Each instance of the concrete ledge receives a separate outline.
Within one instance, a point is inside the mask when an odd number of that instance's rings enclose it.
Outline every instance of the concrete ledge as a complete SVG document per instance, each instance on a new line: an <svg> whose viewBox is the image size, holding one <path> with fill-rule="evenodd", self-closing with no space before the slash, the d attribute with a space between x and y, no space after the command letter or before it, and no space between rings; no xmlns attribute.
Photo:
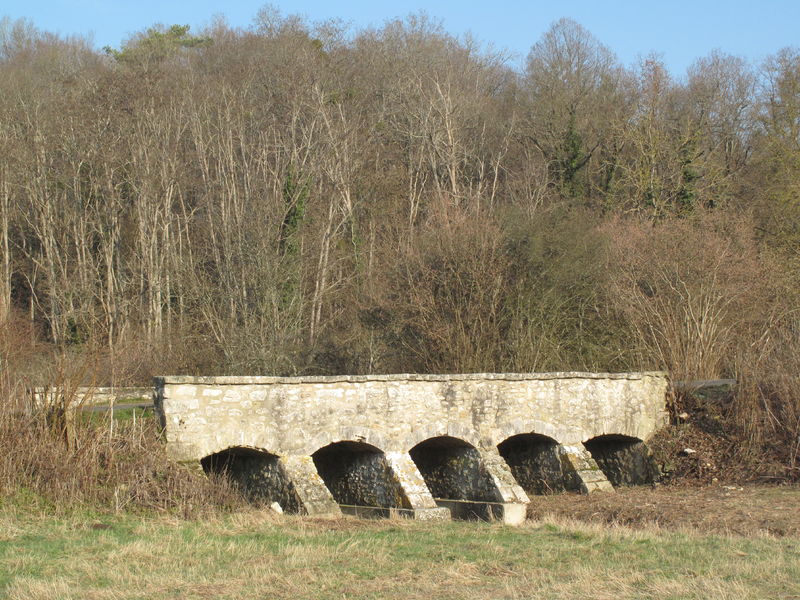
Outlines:
<svg viewBox="0 0 800 600"><path fill-rule="evenodd" d="M413 517L416 520L423 520L448 521L452 519L451 511L445 507L437 507L435 508L431 508L413 509L414 514Z"/></svg>
<svg viewBox="0 0 800 600"><path fill-rule="evenodd" d="M527 504L517 503L487 502L466 500L438 499L434 499L438 506L449 510L453 519L466 520L475 520L498 521L508 525L520 525L526 520Z"/></svg>
<svg viewBox="0 0 800 600"><path fill-rule="evenodd" d="M591 494L597 492L615 492L613 485L607 479L602 481L597 481L591 482L583 481L581 484L581 493L585 495Z"/></svg>
<svg viewBox="0 0 800 600"><path fill-rule="evenodd" d="M345 505L339 505L342 514L356 516L362 518L405 518L417 520L426 520L445 521L451 519L450 511L446 508L432 508L416 509Z"/></svg>
<svg viewBox="0 0 800 600"><path fill-rule="evenodd" d="M640 380L646 377L666 378L666 373L661 372L596 373L584 372L554 372L550 373L482 373L460 374L401 374L330 376L311 376L289 377L265 376L162 376L153 378L157 387L161 387L165 384L210 385L298 384L308 383L313 384L340 383L424 381L439 382L462 381L502 380L513 381L567 379L591 379Z"/></svg>

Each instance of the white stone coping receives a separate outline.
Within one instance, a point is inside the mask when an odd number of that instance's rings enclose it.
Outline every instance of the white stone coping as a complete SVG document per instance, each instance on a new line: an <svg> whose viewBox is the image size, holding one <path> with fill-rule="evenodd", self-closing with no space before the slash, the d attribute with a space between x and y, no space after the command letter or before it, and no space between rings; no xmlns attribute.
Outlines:
<svg viewBox="0 0 800 600"><path fill-rule="evenodd" d="M569 379L593 379L640 380L646 377L651 377L667 379L667 373L659 371L647 372L607 373L579 372L523 373L482 373L460 374L390 374L286 377L272 376L183 376L179 375L154 377L154 383L157 388L168 384L221 385L308 384L386 382L396 382L425 381L435 382L501 380L511 381Z"/></svg>

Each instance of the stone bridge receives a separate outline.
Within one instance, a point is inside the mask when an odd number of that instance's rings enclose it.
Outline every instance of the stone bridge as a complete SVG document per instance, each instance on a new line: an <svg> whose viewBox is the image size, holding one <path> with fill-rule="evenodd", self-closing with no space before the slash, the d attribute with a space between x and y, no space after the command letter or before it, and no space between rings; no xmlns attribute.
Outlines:
<svg viewBox="0 0 800 600"><path fill-rule="evenodd" d="M254 502L279 503L283 510L308 514L401 514L417 518L482 517L511 523L523 520L529 495L571 490L612 490L613 486L652 482L657 472L644 442L666 422L666 376L662 373L549 373L539 374L392 375L313 377L155 377L155 407L165 431L168 455L175 460L201 465L206 472L222 472L233 478Z"/></svg>

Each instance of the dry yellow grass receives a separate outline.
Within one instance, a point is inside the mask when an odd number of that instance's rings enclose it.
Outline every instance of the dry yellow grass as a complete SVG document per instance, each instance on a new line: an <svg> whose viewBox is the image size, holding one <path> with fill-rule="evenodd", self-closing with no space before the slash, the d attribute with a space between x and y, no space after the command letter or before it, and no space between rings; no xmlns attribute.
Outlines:
<svg viewBox="0 0 800 600"><path fill-rule="evenodd" d="M206 599L354 598L455 599L585 598L619 600L638 598L800 598L800 543L792 538L718 536L606 527L559 520L532 522L518 529L483 523L428 524L404 521L311 520L249 512L201 521L184 521L168 518L121 516L73 516L63 517L0 515L0 531L13 532L0 539L0 594L12 600L131 599L157 598Z"/></svg>

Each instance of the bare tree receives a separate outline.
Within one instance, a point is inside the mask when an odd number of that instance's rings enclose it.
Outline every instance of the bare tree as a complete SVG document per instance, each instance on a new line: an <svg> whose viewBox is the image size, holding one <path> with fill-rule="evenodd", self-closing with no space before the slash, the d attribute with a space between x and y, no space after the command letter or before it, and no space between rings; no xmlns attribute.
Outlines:
<svg viewBox="0 0 800 600"><path fill-rule="evenodd" d="M569 19L561 19L554 24L530 50L523 83L528 94L526 140L539 151L558 184L562 195L569 197L583 197L591 195L595 188L605 191L609 185L603 176L614 156L608 156L611 139L617 125L625 116L628 103L623 91L624 72L618 65L614 54L597 40L584 27Z"/></svg>

